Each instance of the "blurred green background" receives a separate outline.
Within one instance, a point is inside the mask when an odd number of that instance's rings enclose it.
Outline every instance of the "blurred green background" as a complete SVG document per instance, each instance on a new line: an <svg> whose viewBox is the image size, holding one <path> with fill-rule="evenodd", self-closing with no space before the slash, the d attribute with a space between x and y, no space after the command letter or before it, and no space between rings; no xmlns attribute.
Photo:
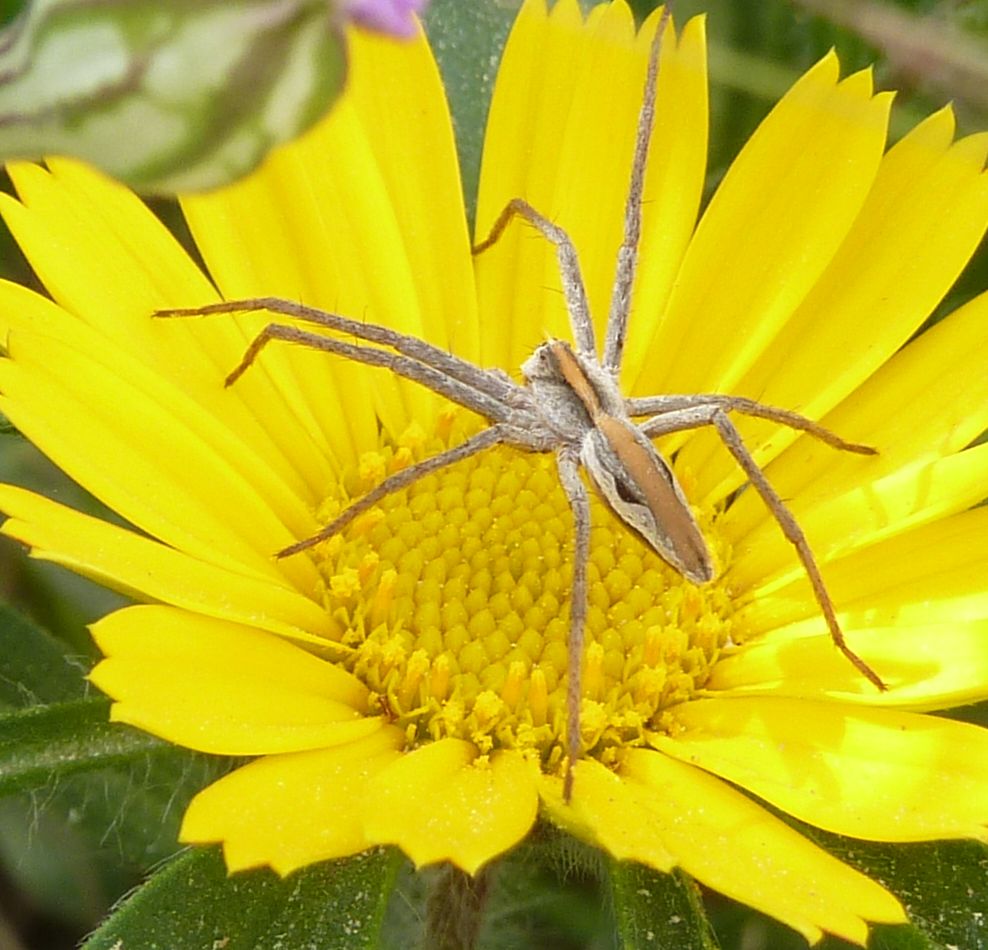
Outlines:
<svg viewBox="0 0 988 950"><path fill-rule="evenodd" d="M845 73L874 62L878 87L899 89L892 134L896 137L946 101L954 101L962 133L988 128L988 0L897 0L893 3L765 0L677 0L674 13L680 22L697 12L707 11L710 40L712 128L708 194L757 123L802 71L832 47L837 47ZM174 764L159 755L137 770L121 768L54 782L27 796L0 798L0 950L58 950L75 945L142 876L172 851L182 804L217 766L195 756L182 756L180 788L172 780ZM484 118L498 53L517 5L513 0L434 0L427 21L449 89L457 128L468 203L472 208ZM65 572L28 561L18 546L0 540L0 598L51 632L83 671L94 657L85 626L120 602L119 597ZM608 947L608 920L591 878L576 873L565 879L545 877L519 860L515 879L538 926L509 946ZM0 435L0 480L25 485L73 506L98 511L100 506L15 434ZM714 895L709 907L724 948L780 950L805 946L791 931ZM988 250L983 246L939 311L946 313L988 285ZM0 277L36 287L36 280L7 233L0 230ZM185 234L174 203L156 199L152 207L181 237ZM0 0L0 20L10 20L24 4ZM640 16L655 5L646 0L632 3ZM403 885L409 895L419 886L410 876ZM822 945L831 950L844 944L830 939ZM981 709L973 709L968 717L984 720ZM929 860L943 859L931 846Z"/></svg>

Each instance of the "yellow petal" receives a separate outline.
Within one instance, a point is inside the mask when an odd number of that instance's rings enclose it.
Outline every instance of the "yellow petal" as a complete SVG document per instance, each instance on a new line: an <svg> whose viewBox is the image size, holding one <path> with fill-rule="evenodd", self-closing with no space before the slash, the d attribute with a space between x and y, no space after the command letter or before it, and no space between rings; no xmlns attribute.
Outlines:
<svg viewBox="0 0 988 950"><path fill-rule="evenodd" d="M311 589L317 580L314 568L304 559L277 561L272 552L317 528L309 508L277 479L263 473L252 475L260 460L228 427L200 409L189 395L136 363L92 351L92 339L83 335L81 351L58 337L17 330L7 342L11 359L0 362L0 377L5 413L51 458L110 507L152 535L203 560L262 576L287 576L299 586ZM293 525L289 531L281 515ZM269 499L281 510L275 513Z"/></svg>
<svg viewBox="0 0 988 950"><path fill-rule="evenodd" d="M917 340L902 350L822 421L828 427L878 448L879 454L865 470L861 466L861 460L845 453L831 454L827 487L836 493L860 481L863 470L875 477L920 459L942 457L958 452L975 439L988 424L988 385L978 353L988 342L988 294L981 294L920 336ZM800 479L813 469L815 459L806 458L805 462L788 461L786 468L796 467Z"/></svg>
<svg viewBox="0 0 988 950"><path fill-rule="evenodd" d="M408 291L418 298L418 310L405 309L403 301L387 299L380 319L399 329L422 337L465 358L478 359L478 320L471 253L454 134L441 77L429 46L422 39L396 47L391 39L362 31L354 31L350 47L350 72L348 92L381 173L403 246L411 279ZM375 249L373 284L383 262Z"/></svg>
<svg viewBox="0 0 988 950"><path fill-rule="evenodd" d="M90 166L74 159L49 157L45 161L50 177L46 187L37 181L31 191L36 213L40 213L42 204L51 208L44 216L57 220L65 213L66 206L77 209L81 220L90 220L106 251L108 241L112 241L116 266L123 259L133 267L140 267L158 298L163 301L193 294L212 293L211 285L172 233L132 191ZM88 315L110 331L109 314L100 305ZM141 314L130 313L129 332L142 332ZM18 182L27 166L18 163L13 176ZM81 269L88 271L88 260Z"/></svg>
<svg viewBox="0 0 988 950"><path fill-rule="evenodd" d="M90 172L87 190L74 187L71 177L72 162L64 161L56 167L69 173L64 183L39 165L17 162L8 169L21 202L5 196L2 206L4 218L46 290L56 302L113 338L122 339L129 332L137 334L137 343L144 343L155 333L147 319L153 308L165 305L174 291L201 296L213 294L208 282L165 230L161 223L119 184ZM125 222L134 230L122 231ZM157 255L161 255L159 272Z"/></svg>
<svg viewBox="0 0 988 950"><path fill-rule="evenodd" d="M210 786L193 798L183 822L179 840L189 843L223 842L226 863L230 872L268 864L281 875L322 860L344 857L367 849L372 843L364 833L360 816L368 780L398 757L404 739L400 730L386 725L370 736L329 749L269 756L248 764Z"/></svg>
<svg viewBox="0 0 988 950"><path fill-rule="evenodd" d="M783 329L736 386L736 391L819 418L875 371L899 349L935 308L975 251L988 223L988 176L982 172L988 137L974 137L952 144L953 115L943 109L919 125L885 156L864 206L824 273ZM698 495L722 497L739 485L743 477L713 434L701 440L692 440L679 461L698 475ZM910 413L893 412L892 426L899 422L910 446L921 444L913 423L921 427L931 409L939 407L940 394L936 390L950 383L936 379L940 364L916 361L911 364L933 387L927 398L914 402L900 391L904 380L886 372L877 399L885 409L910 405ZM795 433L775 424L750 420L743 429L751 448L762 444L760 458L766 461L795 439ZM853 420L840 420L836 432L863 439L858 429L845 429ZM967 397L968 408L983 403L976 391ZM961 346L957 359L970 361L974 354ZM968 328L967 333L985 335L983 314L978 329ZM855 394L848 408L860 407L862 394ZM876 423L889 418L874 405ZM937 435L950 431L951 423L944 420ZM974 385L984 387L982 365ZM917 379L916 392L926 393Z"/></svg>
<svg viewBox="0 0 988 950"><path fill-rule="evenodd" d="M191 330L191 321L151 321L160 332L143 348L108 342L108 337L38 294L16 284L0 281L0 331L5 341L26 332L56 338L98 363L105 360L112 346L112 370L180 417L182 421L229 460L230 465L250 474L251 481L290 522L298 516L299 506L319 500L332 473L324 461L312 474L319 493L313 493L310 485L293 463L270 438L251 411L236 396L233 389L223 389L220 372L214 367L201 373L190 368L191 358L186 345L194 335L164 331ZM206 330L206 320L194 324L198 330ZM238 358L244 343L237 347Z"/></svg>
<svg viewBox="0 0 988 950"><path fill-rule="evenodd" d="M223 297L230 299L276 296L375 322L388 322L378 309L370 318L366 304L358 310L331 285L346 283L355 267L371 265L346 239L334 245L324 231L339 216L341 227L351 223L349 215L324 215L314 198L313 168L308 158L323 166L327 159L308 154L318 151L331 155L338 142L323 142L325 127L350 129L350 111L344 102L338 103L328 118L301 141L275 151L258 172L233 185L209 194L186 197L181 203L192 234ZM400 395L389 375L302 346L274 343L268 346L255 367L267 375L307 426L315 426L332 457L344 463L354 460L359 452L374 449L375 401L394 427L404 420ZM372 188L365 201L386 217L389 207L375 180L373 159L361 138L348 149L365 172L349 185L358 196ZM265 314L257 326L286 320ZM341 189L329 182L320 191ZM184 305L193 307L201 302L189 299ZM390 241L384 253L396 253Z"/></svg>
<svg viewBox="0 0 988 950"><path fill-rule="evenodd" d="M918 125L885 154L862 210L823 275L780 336L748 375L748 389L762 391L767 402L802 407L804 411L833 403L870 374L904 343L936 306L966 265L984 232L988 210L988 176L982 174L986 139L968 139L952 144L953 114L947 107ZM937 254L927 253L930 246L937 247ZM804 345L807 338L814 339L814 346ZM805 342L794 348L794 340Z"/></svg>
<svg viewBox="0 0 988 950"><path fill-rule="evenodd" d="M981 507L940 519L854 552L826 565L827 587L843 622L861 630L871 626L911 625L947 622L961 622L988 617L988 593L983 582L988 565L988 508ZM787 638L820 631L820 609L804 574L757 597L736 614L735 622L747 641L756 635L785 628Z"/></svg>
<svg viewBox="0 0 988 950"><path fill-rule="evenodd" d="M651 792L635 784L627 782L595 760L583 758L574 767L573 795L570 804L563 803L563 781L553 776L542 776L541 793L546 809L554 824L591 843L597 844L618 860L633 860L661 871L671 871L678 863L666 844L664 821L650 810Z"/></svg>
<svg viewBox="0 0 988 950"><path fill-rule="evenodd" d="M633 860L665 872L679 865L704 884L768 913L800 931L813 943L824 929L863 944L868 933L864 920L897 922L905 918L896 900L883 889L806 840L756 804L713 777L654 752L632 750L619 776L594 760L583 760L575 766L572 804L563 805L560 780L543 778L543 796L553 822L602 848L619 860Z"/></svg>
<svg viewBox="0 0 988 950"><path fill-rule="evenodd" d="M801 820L839 834L879 841L914 841L970 837L988 839L988 731L969 724L894 710L872 710L834 703L759 697L689 701L671 711L678 728L673 737L655 736L652 743L657 749L736 784Z"/></svg>
<svg viewBox="0 0 988 950"><path fill-rule="evenodd" d="M286 478L293 469L310 475L310 484L324 484L327 468L311 438L285 406L282 397L254 373L255 379L232 395L222 393L222 378L240 359L248 340L236 321L226 318L198 321L154 321L149 316L157 308L213 300L215 292L155 217L136 198L119 185L72 161L53 161L51 175L37 165L17 163L10 168L24 205L7 196L0 196L0 211L51 295L116 348L170 377L229 422L243 423L245 431L257 430L257 419L266 423L259 444L273 443L271 462ZM294 463L288 466L277 457L282 454Z"/></svg>
<svg viewBox="0 0 988 950"><path fill-rule="evenodd" d="M837 58L832 52L799 80L758 128L729 170L703 216L685 258L659 334L654 339L648 362L651 391L691 393L729 390L781 328L824 271L857 216L871 186L882 155L891 97L887 94L872 95L870 75L861 72L837 84Z"/></svg>
<svg viewBox="0 0 988 950"><path fill-rule="evenodd" d="M917 709L939 709L977 701L988 695L988 598L983 587L988 558L988 509L978 508L925 525L855 552L826 566L825 577L848 642L894 689L877 694L834 648L808 582L803 575L759 594L737 614L737 631L747 642L743 649L718 661L708 686L719 690L773 692L801 696L853 697L857 702Z"/></svg>
<svg viewBox="0 0 988 950"><path fill-rule="evenodd" d="M0 485L0 510L10 516L0 531L32 547L32 557L52 561L118 590L158 600L211 616L245 623L289 637L325 646L327 637L336 638L336 627L321 607L286 584L206 564L135 533L81 513L14 486Z"/></svg>
<svg viewBox="0 0 988 950"><path fill-rule="evenodd" d="M586 41L580 9L574 0L560 0L547 16L545 0L527 0L519 12L502 54L486 127L478 193L475 235L482 240L508 201L522 196L548 218L558 220L558 209L550 204L556 193L556 159L572 103L572 74ZM542 288L558 288L558 270L552 250L539 235L516 221L494 247L475 259L481 325L497 329L481 339L481 360L509 369L520 364L526 333L560 332L566 327L564 310L555 290L538 291ZM519 141L526 143L524 150L517 147Z"/></svg>
<svg viewBox="0 0 988 950"><path fill-rule="evenodd" d="M367 694L362 684L345 671L263 631L161 606L144 606L120 609L92 626L93 636L106 657L92 670L89 679L115 700L110 719L131 724L183 746L205 752L230 755L254 755L316 748L350 741L381 729L381 720L365 717Z"/></svg>
<svg viewBox="0 0 988 950"><path fill-rule="evenodd" d="M566 229L580 253L580 266L596 326L601 328L606 317L614 275L616 251L621 238L622 210L631 163L631 148L643 81L647 47L638 47L631 10L625 3L597 4L579 27L584 36L572 48L578 54L567 75L569 104L561 116L562 135L551 158L545 151L531 158L550 167L535 173L553 192L543 187L537 197L522 191L539 211ZM551 288L561 287L555 249L525 225L515 223L523 232L523 243L540 247ZM527 296L545 295L547 285L542 283L514 290ZM539 327L522 328L524 345L538 342ZM562 336L570 337L568 321L564 311L558 329ZM559 16L554 9L549 18L554 21ZM608 82L600 83L600 76L608 76ZM561 98L567 94L561 90L554 95Z"/></svg>
<svg viewBox="0 0 988 950"><path fill-rule="evenodd" d="M471 874L522 839L535 821L538 797L536 791L537 767L513 751L502 751L478 762L476 748L470 743L455 739L446 739L423 746L381 771L371 782L364 804L365 832L373 843L396 844L419 866L447 860Z"/></svg>
<svg viewBox="0 0 988 950"><path fill-rule="evenodd" d="M976 438L988 424L988 385L981 355L988 344L988 294L982 294L922 335L896 355L823 420L824 425L848 439L871 445L879 449L879 456L865 457L839 452L815 440L801 438L766 470L775 488L797 508L820 500L840 497L871 482L924 460L934 460L956 453ZM764 528L767 513L759 500L745 493L733 504L722 522L735 544L757 527Z"/></svg>
<svg viewBox="0 0 988 950"><path fill-rule="evenodd" d="M918 710L937 710L977 702L988 697L988 620L981 621L883 625L844 623L843 628L848 644L891 688L880 692L838 651L822 623L814 636L786 630L743 646L737 653L718 660L706 687L723 694L772 694L812 699L829 698L873 706Z"/></svg>
<svg viewBox="0 0 988 950"><path fill-rule="evenodd" d="M304 230L294 230L294 217L284 208L275 188L277 178L262 171L230 187L183 201L183 209L192 234L223 297L237 299L261 296L279 296L313 305L320 303L292 271L306 253ZM301 346L273 343L235 386L251 387L269 382L291 417L298 419L326 454L342 464L352 459L356 450L346 420L353 413L356 424L367 423L371 406L366 392L366 374L352 378L354 367L345 367L349 389L343 391L333 369L343 368L343 361ZM254 336L277 319L264 313L238 319ZM193 307L209 301L192 298L180 302L178 306ZM333 259L328 249L324 248L327 266Z"/></svg>
<svg viewBox="0 0 988 950"><path fill-rule="evenodd" d="M812 943L826 931L863 945L867 939L866 921L897 923L906 921L900 902L878 884L816 846L754 802L715 777L659 753L643 750L630 750L620 775L642 795L649 793L650 819L664 825L666 846L682 868L702 883L780 920L802 933ZM638 816L631 812L624 820L637 822Z"/></svg>
<svg viewBox="0 0 988 950"><path fill-rule="evenodd" d="M599 329L606 320L622 228L635 134L649 48L658 18L655 14L636 37L629 8L623 2L594 7L585 24L576 2L558 2L547 16L543 0L530 0L520 12L503 54L488 121L478 201L476 238L482 239L508 201L519 196L568 232L578 251L592 313ZM693 227L702 187L706 145L706 92L703 24L697 19L687 26L678 45L670 24L663 39L653 147L646 176L642 250L653 264L636 287L636 305L650 317L662 307ZM510 368L518 365L544 332L569 337L569 323L561 298L559 268L553 247L528 226L516 221L476 263L483 325L498 329L485 338L484 358ZM631 365L641 362L652 323L632 319Z"/></svg>
<svg viewBox="0 0 988 950"><path fill-rule="evenodd" d="M843 495L830 496L824 501L800 498L789 503L789 508L805 533L815 557L822 563L959 512L981 501L988 478L988 444L983 444L951 456L932 460L922 459ZM803 572L792 546L782 535L777 523L773 519L735 545L731 577L738 590L757 588L769 580L778 585Z"/></svg>
<svg viewBox="0 0 988 950"><path fill-rule="evenodd" d="M708 129L707 73L705 20L697 16L686 23L677 46L666 40L662 52L655 125L644 191L642 233L622 377L636 381L632 388L636 394L651 394L654 381L651 360L656 337L661 331L659 316L664 313L676 276L693 234L705 181ZM638 42L651 37L649 30L643 30Z"/></svg>

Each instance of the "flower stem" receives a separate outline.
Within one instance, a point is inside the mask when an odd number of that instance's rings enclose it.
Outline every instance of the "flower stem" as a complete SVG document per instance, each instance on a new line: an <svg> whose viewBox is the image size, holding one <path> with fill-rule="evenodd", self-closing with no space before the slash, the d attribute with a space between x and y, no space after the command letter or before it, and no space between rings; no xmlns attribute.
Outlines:
<svg viewBox="0 0 988 950"><path fill-rule="evenodd" d="M448 864L440 868L427 901L426 912L426 946L439 950L469 950L476 946L481 927L490 881L486 871L481 871L477 876L472 876Z"/></svg>

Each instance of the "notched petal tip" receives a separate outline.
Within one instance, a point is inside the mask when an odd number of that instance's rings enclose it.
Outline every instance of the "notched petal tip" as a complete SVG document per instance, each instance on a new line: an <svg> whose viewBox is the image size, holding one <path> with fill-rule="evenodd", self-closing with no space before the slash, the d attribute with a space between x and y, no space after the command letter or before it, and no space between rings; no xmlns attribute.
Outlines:
<svg viewBox="0 0 988 950"><path fill-rule="evenodd" d="M394 844L401 848L418 867L446 860L469 874L475 874L489 861L517 844L530 830L537 816L537 767L521 755L506 751L478 760L476 747L462 740L448 739L426 745L402 757L374 778L363 805L365 832L370 840L379 844Z"/></svg>

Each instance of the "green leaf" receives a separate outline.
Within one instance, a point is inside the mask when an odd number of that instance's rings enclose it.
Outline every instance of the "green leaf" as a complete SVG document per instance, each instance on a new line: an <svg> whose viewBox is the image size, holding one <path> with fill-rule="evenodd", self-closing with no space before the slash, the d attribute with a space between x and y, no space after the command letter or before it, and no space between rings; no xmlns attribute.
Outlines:
<svg viewBox="0 0 988 950"><path fill-rule="evenodd" d="M70 918L81 934L90 930L104 917L113 901L136 885L149 869L175 854L181 819L191 797L230 766L227 760L172 748L120 765L68 776L53 776L45 786L30 793L0 799L0 857L7 874L34 905L45 908L58 919Z"/></svg>
<svg viewBox="0 0 988 950"><path fill-rule="evenodd" d="M898 844L879 844L842 839L834 848L839 857L856 866L883 884L900 898L910 917L911 927L877 927L870 946L875 950L947 950L958 947L988 947L988 847L979 842L965 841Z"/></svg>
<svg viewBox="0 0 988 950"><path fill-rule="evenodd" d="M988 846L978 841L953 841L910 843L879 843L844 837L824 831L780 813L779 817L813 842L880 883L899 898L908 913L910 923L901 926L872 925L868 950L956 950L960 948L988 947ZM852 946L831 936L819 944L819 950L835 950Z"/></svg>
<svg viewBox="0 0 988 950"><path fill-rule="evenodd" d="M32 791L67 776L108 766L146 762L147 753L173 749L167 743L126 726L113 724L108 721L110 701L102 696L88 697L83 667L68 656L59 640L8 606L0 605L0 656L4 657L0 680L0 711L6 705L11 711L0 712L0 795Z"/></svg>
<svg viewBox="0 0 988 950"><path fill-rule="evenodd" d="M67 656L61 643L49 633L8 606L0 605L0 656L3 660L0 676L0 709L4 706L21 707L80 698L85 694L84 669Z"/></svg>
<svg viewBox="0 0 988 950"><path fill-rule="evenodd" d="M377 849L348 859L318 864L281 879L267 869L228 876L218 849L194 849L173 860L113 913L84 945L84 950L115 950L122 947L139 947L143 950L201 950L218 946L230 950L317 947L321 950L353 950L378 946L382 919L401 858L392 849Z"/></svg>
<svg viewBox="0 0 988 950"><path fill-rule="evenodd" d="M0 26L4 25L14 19L26 6L28 0L0 0Z"/></svg>
<svg viewBox="0 0 988 950"><path fill-rule="evenodd" d="M137 730L108 722L109 700L100 697L29 708L0 716L0 795L31 790L43 786L52 779L106 766L125 764L142 758L149 752L171 750L171 745Z"/></svg>
<svg viewBox="0 0 988 950"><path fill-rule="evenodd" d="M681 873L665 874L639 864L612 860L608 862L607 872L614 911L617 945L622 950L651 947L663 950L715 950L719 945L708 922L699 890L690 878Z"/></svg>
<svg viewBox="0 0 988 950"><path fill-rule="evenodd" d="M207 756L177 747L161 745L140 756L129 756L125 762L61 777L41 791L45 812L67 816L63 820L84 836L88 844L104 858L142 872L178 851L178 832L186 807L196 793L229 771L232 763L241 761L217 756Z"/></svg>
<svg viewBox="0 0 988 950"><path fill-rule="evenodd" d="M515 11L497 0L432 0L425 17L425 24L431 46L438 62L453 118L468 218L472 228L484 132L497 66Z"/></svg>
<svg viewBox="0 0 988 950"><path fill-rule="evenodd" d="M108 721L109 701L101 697L86 698L85 668L88 664L66 654L63 642L9 608L0 606L0 656L4 657L0 685L0 708L16 709L0 715L0 794L7 796L0 804L0 856L13 883L29 896L31 903L80 928L80 932L91 928L118 894L130 888L145 870L176 852L179 822L190 797L230 767L230 760L188 752Z"/></svg>
<svg viewBox="0 0 988 950"><path fill-rule="evenodd" d="M123 0L37 0L0 35L0 158L38 158L46 154L63 154L83 158L136 188L148 192L193 191L219 186L253 169L273 146L297 136L324 114L341 89L345 72L345 53L335 5L325 0Z"/></svg>

